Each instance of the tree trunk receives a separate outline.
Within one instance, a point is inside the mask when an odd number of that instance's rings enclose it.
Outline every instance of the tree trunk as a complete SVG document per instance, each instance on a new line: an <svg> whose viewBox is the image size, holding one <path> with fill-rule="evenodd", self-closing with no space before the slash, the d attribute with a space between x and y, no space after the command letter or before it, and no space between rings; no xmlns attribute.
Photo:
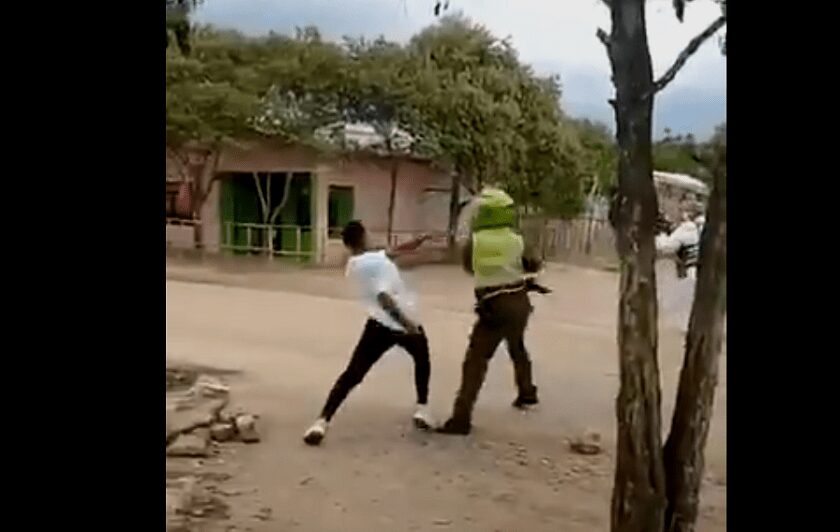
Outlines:
<svg viewBox="0 0 840 532"><path fill-rule="evenodd" d="M393 246L392 238L394 215L396 196L397 179L399 167L399 159L392 155L392 163L390 171L390 188L387 223L387 238L388 246Z"/></svg>
<svg viewBox="0 0 840 532"><path fill-rule="evenodd" d="M194 218L198 219L198 223L194 227L194 247L198 250L203 250L204 245L203 236L203 220L201 214L204 205L212 190L213 185L217 180L216 172L220 156L221 147L215 146L207 158L198 181L195 187L196 192L194 196L195 204L193 207L194 211Z"/></svg>
<svg viewBox="0 0 840 532"><path fill-rule="evenodd" d="M693 532L698 515L699 495L704 469L704 454L713 407L714 395L718 379L719 356L722 348L724 318L726 309L727 250L726 225L726 176L725 161L717 160L714 169L714 183L709 202L708 219L702 234L696 293L692 308L685 353L670 432L664 450L664 461L667 478L667 505L665 519L665 532Z"/></svg>
<svg viewBox="0 0 840 532"><path fill-rule="evenodd" d="M271 213L268 221L269 227L269 233L271 233L278 217L287 203L290 196L290 190L293 178L293 173L285 173L283 195L279 203ZM274 253L274 240L272 236L271 241L271 253L270 258L273 259ZM282 239L281 241L281 252L282 250Z"/></svg>
<svg viewBox="0 0 840 532"><path fill-rule="evenodd" d="M456 238L458 218L460 211L460 173L457 169L451 176L451 187L449 211L448 232L447 240L449 251L454 258L456 249Z"/></svg>
<svg viewBox="0 0 840 532"><path fill-rule="evenodd" d="M271 193L271 186L272 174L266 173L266 190L263 192L262 182L258 172L252 172L252 175L257 193L260 206L261 218L262 224L265 226L261 234L264 247L266 250L269 261L274 258L272 229L270 225Z"/></svg>
<svg viewBox="0 0 840 532"><path fill-rule="evenodd" d="M657 204L652 175L651 129L653 100L651 89L653 84L651 60L647 43L644 0L611 1L612 30L607 42L616 93L615 109L619 152L619 202L617 214L616 241L621 263L618 333L620 388L616 403L617 423L617 461L611 507L611 532L657 532L663 529L665 502L665 486L661 441L661 395L657 351L658 337L654 234Z"/></svg>

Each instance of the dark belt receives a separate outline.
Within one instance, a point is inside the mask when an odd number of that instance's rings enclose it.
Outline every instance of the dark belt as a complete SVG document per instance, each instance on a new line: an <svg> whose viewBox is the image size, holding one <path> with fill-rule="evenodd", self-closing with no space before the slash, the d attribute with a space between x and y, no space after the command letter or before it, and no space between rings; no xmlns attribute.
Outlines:
<svg viewBox="0 0 840 532"><path fill-rule="evenodd" d="M499 285L487 287L476 288L475 292L476 300L482 301L503 293L513 293L524 290L527 288L525 280L517 282L503 285Z"/></svg>
<svg viewBox="0 0 840 532"><path fill-rule="evenodd" d="M550 289L538 284L533 279L529 279L504 285L499 285L488 287L483 287L475 289L475 296L478 302L482 302L499 295L506 294L517 293L521 291L533 291L542 294L552 293Z"/></svg>

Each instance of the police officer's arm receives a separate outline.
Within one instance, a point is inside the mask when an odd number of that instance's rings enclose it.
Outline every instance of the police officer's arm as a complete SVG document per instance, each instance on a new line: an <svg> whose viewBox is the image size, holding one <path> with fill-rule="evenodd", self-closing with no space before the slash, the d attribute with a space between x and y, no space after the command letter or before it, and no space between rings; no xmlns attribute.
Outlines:
<svg viewBox="0 0 840 532"><path fill-rule="evenodd" d="M472 261L473 249L473 244L471 236L467 241L462 248L461 252L462 266L464 270L468 273L472 275L474 274Z"/></svg>
<svg viewBox="0 0 840 532"><path fill-rule="evenodd" d="M525 273L537 273L542 267L543 262L535 247L532 245L526 244L524 250L523 249L522 263Z"/></svg>

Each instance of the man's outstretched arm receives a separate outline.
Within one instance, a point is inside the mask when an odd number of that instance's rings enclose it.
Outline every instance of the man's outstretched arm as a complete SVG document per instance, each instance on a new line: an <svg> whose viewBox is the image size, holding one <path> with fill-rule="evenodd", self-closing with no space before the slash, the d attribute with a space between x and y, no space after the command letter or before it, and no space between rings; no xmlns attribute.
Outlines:
<svg viewBox="0 0 840 532"><path fill-rule="evenodd" d="M388 293L383 291L377 295L377 301L386 313L404 328L408 334L419 334L419 327L405 316L405 314L401 311L393 298Z"/></svg>
<svg viewBox="0 0 840 532"><path fill-rule="evenodd" d="M390 258L394 259L404 253L413 251L420 247L423 243L431 238L431 236L427 234L422 234L411 240L388 249L386 249L386 255Z"/></svg>

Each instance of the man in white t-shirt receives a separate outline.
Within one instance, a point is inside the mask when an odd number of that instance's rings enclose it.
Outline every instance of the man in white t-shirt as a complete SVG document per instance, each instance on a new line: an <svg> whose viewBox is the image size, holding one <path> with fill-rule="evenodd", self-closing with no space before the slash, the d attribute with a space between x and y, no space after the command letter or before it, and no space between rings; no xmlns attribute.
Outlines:
<svg viewBox="0 0 840 532"><path fill-rule="evenodd" d="M368 313L368 319L361 337L344 372L338 378L329 394L320 416L304 435L304 441L310 445L318 445L324 437L329 423L337 410L352 389L360 383L371 368L385 352L396 345L401 347L413 358L415 366L414 376L417 399L417 404L413 419L415 426L428 431L433 424L428 408L428 387L430 375L430 361L427 337L418 320L417 298L404 284L397 267L391 259L400 252L416 248L428 237L424 236L390 251L368 249L366 230L360 222L352 221L344 229L342 234L343 242L352 254L347 264L345 275L356 283L360 298Z"/></svg>
<svg viewBox="0 0 840 532"><path fill-rule="evenodd" d="M657 251L660 255L672 259L676 267L676 273L673 277L669 274L660 281L660 297L662 313L666 319L682 333L687 332L696 283L697 264L699 257L699 247L703 224L705 220L702 214L702 207L693 201L682 206L682 222L671 231L662 231L656 236L655 243Z"/></svg>

